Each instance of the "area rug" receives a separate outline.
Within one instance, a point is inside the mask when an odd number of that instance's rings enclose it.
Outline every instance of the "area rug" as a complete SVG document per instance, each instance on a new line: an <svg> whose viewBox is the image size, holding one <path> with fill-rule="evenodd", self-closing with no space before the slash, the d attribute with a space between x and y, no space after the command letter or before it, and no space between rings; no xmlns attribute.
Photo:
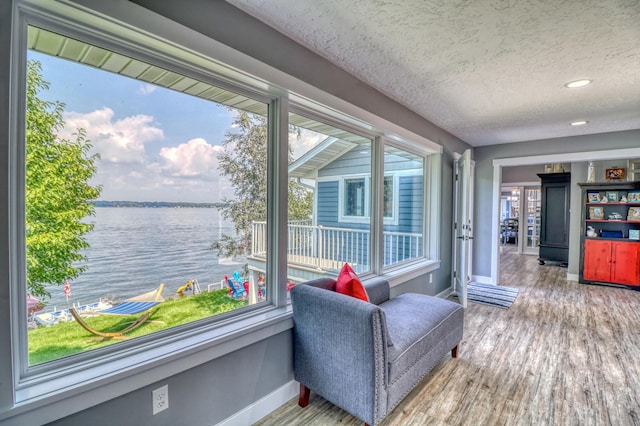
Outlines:
<svg viewBox="0 0 640 426"><path fill-rule="evenodd" d="M473 282L467 284L467 301L477 303L508 309L516 299L519 289L510 287L500 286L488 284L484 284Z"/></svg>

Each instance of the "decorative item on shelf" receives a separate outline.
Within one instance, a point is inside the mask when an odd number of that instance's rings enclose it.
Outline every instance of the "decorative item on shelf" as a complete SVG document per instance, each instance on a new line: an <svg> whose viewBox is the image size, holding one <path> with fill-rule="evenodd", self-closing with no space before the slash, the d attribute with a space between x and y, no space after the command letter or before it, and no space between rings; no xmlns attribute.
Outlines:
<svg viewBox="0 0 640 426"><path fill-rule="evenodd" d="M600 201L600 203L607 203L608 201L606 194L605 194Z"/></svg>
<svg viewBox="0 0 640 426"><path fill-rule="evenodd" d="M629 191L627 195L627 196L629 202L633 202L640 201L640 191Z"/></svg>
<svg viewBox="0 0 640 426"><path fill-rule="evenodd" d="M599 192L589 192L588 195L588 202L593 203L601 202L600 201L600 196Z"/></svg>
<svg viewBox="0 0 640 426"><path fill-rule="evenodd" d="M595 182L595 167L592 160L588 163L587 182L591 183Z"/></svg>
<svg viewBox="0 0 640 426"><path fill-rule="evenodd" d="M553 171L553 165L549 164L545 164L544 167L544 173L552 173Z"/></svg>
<svg viewBox="0 0 640 426"><path fill-rule="evenodd" d="M618 202L618 195L619 195L617 191L607 191L606 193L606 197L609 203L610 202Z"/></svg>
<svg viewBox="0 0 640 426"><path fill-rule="evenodd" d="M608 220L615 221L619 221L623 219L623 217L620 213L614 212L613 212L608 215Z"/></svg>
<svg viewBox="0 0 640 426"><path fill-rule="evenodd" d="M589 207L589 219L603 219L604 217L604 209L601 207L595 206L591 206L593 207Z"/></svg>
<svg viewBox="0 0 640 426"><path fill-rule="evenodd" d="M593 226L587 226L587 228L586 235L589 237L597 237L597 235L598 235Z"/></svg>
<svg viewBox="0 0 640 426"><path fill-rule="evenodd" d="M556 173L560 173L564 172L564 168L562 163L553 163L553 172Z"/></svg>
<svg viewBox="0 0 640 426"><path fill-rule="evenodd" d="M627 220L632 221L640 221L640 207L629 207L627 216Z"/></svg>
<svg viewBox="0 0 640 426"><path fill-rule="evenodd" d="M628 201L627 197L623 195L620 200L620 202L625 203L629 202Z"/></svg>
<svg viewBox="0 0 640 426"><path fill-rule="evenodd" d="M622 231L601 231L601 237L606 238L623 238L623 234Z"/></svg>
<svg viewBox="0 0 640 426"><path fill-rule="evenodd" d="M625 173L626 169L624 168L613 168L609 169L606 169L605 173L605 177L607 181L624 180L625 178Z"/></svg>
<svg viewBox="0 0 640 426"><path fill-rule="evenodd" d="M629 229L629 239L640 240L640 230Z"/></svg>

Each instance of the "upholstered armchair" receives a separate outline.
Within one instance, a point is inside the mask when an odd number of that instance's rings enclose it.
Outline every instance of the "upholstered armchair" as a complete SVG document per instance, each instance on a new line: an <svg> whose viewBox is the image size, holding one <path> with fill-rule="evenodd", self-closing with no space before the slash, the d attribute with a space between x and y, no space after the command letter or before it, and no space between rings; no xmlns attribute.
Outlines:
<svg viewBox="0 0 640 426"><path fill-rule="evenodd" d="M300 406L307 406L311 390L370 425L377 425L436 364L450 353L456 358L459 343L462 339L464 311L461 305L435 297L408 293L389 299L390 289L387 281L379 279L365 285L369 302L335 292L336 280L323 278L297 286L291 290L294 328L294 377L300 384Z"/></svg>

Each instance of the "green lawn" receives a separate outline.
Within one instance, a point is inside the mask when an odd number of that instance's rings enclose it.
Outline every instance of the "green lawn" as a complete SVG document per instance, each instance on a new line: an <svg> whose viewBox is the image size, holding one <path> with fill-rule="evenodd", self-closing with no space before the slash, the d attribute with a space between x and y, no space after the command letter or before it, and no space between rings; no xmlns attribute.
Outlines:
<svg viewBox="0 0 640 426"><path fill-rule="evenodd" d="M148 334L226 312L237 308L246 305L246 301L230 299L227 295L227 289L198 294L178 299L171 299L161 303L158 309L147 323L127 335L130 338ZM70 321L46 327L29 330L28 335L28 348L30 365L38 364L123 341L116 339L100 339L88 332L74 321ZM135 320L139 315L125 317L104 315L86 318L86 322L95 329L102 331L117 331L126 327L130 322Z"/></svg>

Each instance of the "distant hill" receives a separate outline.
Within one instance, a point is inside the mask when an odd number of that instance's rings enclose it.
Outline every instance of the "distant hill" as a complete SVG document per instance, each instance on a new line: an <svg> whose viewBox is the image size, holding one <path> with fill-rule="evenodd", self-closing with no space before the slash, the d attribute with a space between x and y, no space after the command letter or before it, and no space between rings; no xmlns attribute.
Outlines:
<svg viewBox="0 0 640 426"><path fill-rule="evenodd" d="M206 203L184 202L174 202L152 201L114 201L98 200L93 203L97 207L129 207L162 208L217 208L225 206L225 203Z"/></svg>

